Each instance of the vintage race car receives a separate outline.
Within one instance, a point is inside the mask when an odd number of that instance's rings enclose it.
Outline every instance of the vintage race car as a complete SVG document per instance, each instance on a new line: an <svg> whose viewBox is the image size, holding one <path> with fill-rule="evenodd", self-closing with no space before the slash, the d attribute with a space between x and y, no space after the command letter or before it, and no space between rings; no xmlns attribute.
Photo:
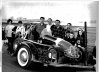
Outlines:
<svg viewBox="0 0 100 72"><path fill-rule="evenodd" d="M64 39L53 37L48 35L44 35L44 37L37 42L33 40L31 40L19 38L16 39L13 45L14 53L17 57L18 64L22 67L29 67L29 66L33 60L33 62L38 62L43 63L43 64L48 66L49 65L57 67L65 66L67 67L71 67L86 68L93 68L94 66L95 65L86 64L87 57L86 56L85 51L86 53L85 49L84 49L80 47L73 46L72 44L67 41L64 40Z"/></svg>
<svg viewBox="0 0 100 72"><path fill-rule="evenodd" d="M31 64L32 60L34 62L38 62L48 65L57 66L55 67L64 66L78 67L89 68L87 67L91 68L94 66L84 66L85 58L86 60L85 56L85 52L84 49L77 47L74 46L70 43L60 38L55 38L51 36L46 35L46 37L45 35L43 40L42 38L42 43L40 43L30 40L24 39L24 40L20 38L17 39L15 44L14 45L15 54L17 54L17 60L20 66L23 67L27 67ZM19 41L21 42L18 42Z"/></svg>

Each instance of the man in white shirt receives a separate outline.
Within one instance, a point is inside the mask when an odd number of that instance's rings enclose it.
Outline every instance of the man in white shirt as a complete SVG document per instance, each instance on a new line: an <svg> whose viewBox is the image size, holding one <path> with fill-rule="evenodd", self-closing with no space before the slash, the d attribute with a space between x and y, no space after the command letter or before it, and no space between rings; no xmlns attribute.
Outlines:
<svg viewBox="0 0 100 72"><path fill-rule="evenodd" d="M20 33L20 35L23 39L24 38L25 32L25 28L23 23L21 22L23 21L19 21L18 23L19 25L16 30L16 34Z"/></svg>
<svg viewBox="0 0 100 72"><path fill-rule="evenodd" d="M47 23L46 28L43 29L41 33L41 34L42 39L44 35L48 35L52 36L51 27L52 23L52 19L50 18L48 18L47 22L48 20L48 25Z"/></svg>
<svg viewBox="0 0 100 72"><path fill-rule="evenodd" d="M47 22L48 20L48 25L46 27L48 32L51 33L52 36L51 29L52 24L52 20L53 19L49 18L48 18Z"/></svg>
<svg viewBox="0 0 100 72"><path fill-rule="evenodd" d="M7 24L8 24L5 29L6 30L5 33L6 31L6 36L8 40L8 50L7 48L8 52L12 53L13 49L12 48L13 39L12 38L12 31L13 33L12 29L16 26L12 25L12 20L10 19L8 19Z"/></svg>

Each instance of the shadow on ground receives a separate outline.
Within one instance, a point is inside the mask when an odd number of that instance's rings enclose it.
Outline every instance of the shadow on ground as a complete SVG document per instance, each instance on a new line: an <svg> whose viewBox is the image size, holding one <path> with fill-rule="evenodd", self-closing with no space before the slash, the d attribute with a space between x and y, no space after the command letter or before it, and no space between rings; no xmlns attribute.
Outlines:
<svg viewBox="0 0 100 72"><path fill-rule="evenodd" d="M29 66L30 67L25 70L40 72L80 72L87 71L88 72L92 70L93 71L92 69L82 69L80 68L81 69L77 68L63 67L57 67L47 66L49 67L44 66L40 63L34 63L34 62ZM19 66L17 62L15 62L17 66ZM25 69L24 67L23 69Z"/></svg>

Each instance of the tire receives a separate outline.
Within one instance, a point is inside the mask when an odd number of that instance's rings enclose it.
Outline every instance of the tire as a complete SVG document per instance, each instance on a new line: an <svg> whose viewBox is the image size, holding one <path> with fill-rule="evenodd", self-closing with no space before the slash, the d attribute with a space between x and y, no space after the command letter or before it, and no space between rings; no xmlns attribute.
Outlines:
<svg viewBox="0 0 100 72"><path fill-rule="evenodd" d="M18 64L22 67L26 68L30 66L32 58L32 54L29 48L30 47L25 46L21 46L19 50L18 49L17 58ZM26 55L26 56L25 57L25 55Z"/></svg>

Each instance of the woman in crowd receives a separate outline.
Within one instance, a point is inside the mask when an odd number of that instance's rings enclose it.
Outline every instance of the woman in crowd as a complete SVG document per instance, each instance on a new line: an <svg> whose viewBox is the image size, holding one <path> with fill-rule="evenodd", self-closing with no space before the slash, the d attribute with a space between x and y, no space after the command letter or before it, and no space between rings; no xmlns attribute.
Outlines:
<svg viewBox="0 0 100 72"><path fill-rule="evenodd" d="M79 31L78 29L78 34L76 40L77 38L77 45L79 45L83 47L85 47L85 41L84 32L81 28Z"/></svg>

